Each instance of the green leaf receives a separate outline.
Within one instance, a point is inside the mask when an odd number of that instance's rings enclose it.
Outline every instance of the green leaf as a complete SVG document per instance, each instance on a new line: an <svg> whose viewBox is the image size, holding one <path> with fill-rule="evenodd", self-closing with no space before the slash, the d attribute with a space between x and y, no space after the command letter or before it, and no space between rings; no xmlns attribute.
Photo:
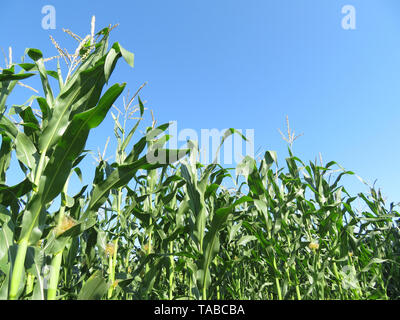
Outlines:
<svg viewBox="0 0 400 320"><path fill-rule="evenodd" d="M108 289L108 286L105 280L102 276L100 271L96 271L86 282L80 291L78 295L78 300L99 300L104 296Z"/></svg>
<svg viewBox="0 0 400 320"><path fill-rule="evenodd" d="M33 186L31 181L27 178L26 179L16 185L9 187L4 185L0 185L0 201L3 205L7 206L11 205L13 201L18 201L18 199L26 194L32 190Z"/></svg>
<svg viewBox="0 0 400 320"><path fill-rule="evenodd" d="M11 218L11 213L2 205L0 205L0 271L6 274L8 273L10 248L14 243L13 237L14 235L14 230L15 226Z"/></svg>
<svg viewBox="0 0 400 320"><path fill-rule="evenodd" d="M248 179L248 177L255 169L256 171L256 163L254 159L249 156L245 156L239 164L237 165L236 170L236 174L237 176L242 175L247 179Z"/></svg>
<svg viewBox="0 0 400 320"><path fill-rule="evenodd" d="M28 78L36 74L30 73L24 73L22 74L0 74L0 82L7 81L21 80L24 79Z"/></svg>
<svg viewBox="0 0 400 320"><path fill-rule="evenodd" d="M243 245L243 246L247 244L248 242L252 241L257 240L257 237L249 235L247 235L242 237L238 240L237 244L238 246Z"/></svg>
<svg viewBox="0 0 400 320"><path fill-rule="evenodd" d="M105 79L107 83L110 76L113 69L114 69L116 60L121 56L122 56L127 63L132 67L134 66L134 54L130 52L125 49L118 43L114 43L112 47L107 55L104 66L104 69Z"/></svg>
<svg viewBox="0 0 400 320"><path fill-rule="evenodd" d="M140 110L140 116L142 117L144 113L144 105L139 96L138 97L139 104Z"/></svg>
<svg viewBox="0 0 400 320"><path fill-rule="evenodd" d="M121 54L125 61L132 67L134 67L134 54L125 49L117 42L115 43L114 43L112 47L116 52Z"/></svg>
<svg viewBox="0 0 400 320"><path fill-rule="evenodd" d="M32 60L36 61L44 57L43 56L43 55L41 51L37 49L32 48L28 48L30 49L26 49L28 50L26 51L28 55Z"/></svg>
<svg viewBox="0 0 400 320"><path fill-rule="evenodd" d="M6 172L9 167L11 159L12 151L12 141L10 137L9 138L6 134L2 134L1 137L0 159L0 184L2 184L6 182ZM0 202L1 204L1 199Z"/></svg>
<svg viewBox="0 0 400 320"><path fill-rule="evenodd" d="M51 106L53 106L54 102L54 100L53 93L48 80L47 74L48 74L46 70L44 65L43 56L40 50L30 48L32 49L27 49L27 53L29 57L30 57L34 60L41 79L42 85L46 98L47 103Z"/></svg>
<svg viewBox="0 0 400 320"><path fill-rule="evenodd" d="M17 64L26 71L36 70L36 64L32 63L20 63L22 64Z"/></svg>
<svg viewBox="0 0 400 320"><path fill-rule="evenodd" d="M32 142L24 133L20 132L19 131L15 140L17 158L24 164L33 171L35 168L39 158L35 145Z"/></svg>
<svg viewBox="0 0 400 320"><path fill-rule="evenodd" d="M274 162L277 163L277 155L276 151L266 151L264 158L266 162L268 169Z"/></svg>
<svg viewBox="0 0 400 320"><path fill-rule="evenodd" d="M105 60L104 67L104 71L105 79L106 83L107 83L112 72L115 67L117 59L122 55L120 53L116 51L114 47L112 47L108 53Z"/></svg>

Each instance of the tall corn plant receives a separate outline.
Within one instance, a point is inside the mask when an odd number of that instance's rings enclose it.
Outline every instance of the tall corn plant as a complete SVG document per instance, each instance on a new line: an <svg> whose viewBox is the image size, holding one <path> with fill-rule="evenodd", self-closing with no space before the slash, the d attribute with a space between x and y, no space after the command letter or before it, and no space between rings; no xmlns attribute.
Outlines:
<svg viewBox="0 0 400 320"><path fill-rule="evenodd" d="M91 230L91 236L97 237L97 242L93 243L99 251L103 257L99 266L91 259L95 268L99 267L103 270L107 265L108 281L108 288L107 297L111 299L120 294L122 283L125 287L133 280L132 275L127 271L132 269L132 259L135 255L135 238L148 235L146 255L153 251L151 246L152 242L152 218L156 219L156 214L153 210L153 194L158 192L157 181L157 168L165 172L167 167L173 162L178 160L187 154L189 150L181 150L163 149L165 142L169 139L168 135L159 136L168 128L169 124L164 124L157 127L148 127L145 135L134 144L130 152L127 151L130 142L143 116L144 106L139 97L139 105L140 115L135 125L128 131L126 124L128 110L126 108L123 124L119 122L119 117L114 116L115 126L114 131L117 141L117 145L114 163L110 164L103 159L98 165L93 183L93 187L88 200L87 210L95 212L99 209L103 211L103 217L96 222L96 228ZM152 161L149 155L153 152L164 155L163 161L159 162ZM137 190L131 190L133 181L142 186L140 200L136 195ZM140 290L142 295L147 289L144 283ZM135 229L135 218L141 219L139 224ZM149 272L149 265L144 268ZM145 211L141 215L142 207ZM142 183L143 177L146 182ZM139 228L144 229L141 233ZM147 172L146 176L141 174Z"/></svg>
<svg viewBox="0 0 400 320"><path fill-rule="evenodd" d="M5 116L6 110L6 103L8 98L18 82L19 81L31 77L35 73L26 73L22 67L19 73L14 72L16 65L10 61L10 64L4 69L0 75L0 130L1 138L0 161L0 182L1 186L0 197L1 202L0 209L0 220L2 224L2 228L0 238L0 269L6 276L4 282L9 281L10 266L8 261L11 257L11 253L13 242L15 226L15 221L13 221L11 212L7 208L8 205L13 209L14 217L17 213L18 207L18 197L27 193L31 186L30 180L26 180L14 186L6 186L6 172L9 167L13 149L18 130L12 121ZM7 296L7 286L2 286L0 291L2 296Z"/></svg>
<svg viewBox="0 0 400 320"><path fill-rule="evenodd" d="M34 62L21 64L24 70L39 72L45 96L36 98L41 110L41 120L34 117L30 107L26 107L22 115L24 128L29 128L29 133L20 130L15 124L3 117L1 126L5 133L14 143L18 160L27 168L29 183L32 187L31 193L27 202L19 216L20 224L14 228L12 236L8 238L11 265L9 271L10 283L8 293L9 299L17 299L21 293L25 276L24 267L28 246L36 244L41 238L45 226L46 210L51 201L61 194L72 169L83 151L90 130L96 127L102 122L111 106L124 89L125 84L116 84L112 86L102 95L102 91L110 76L119 58L124 57L127 62L133 66L133 55L116 43L108 51L109 28L105 28L96 35L103 37L98 43L87 43L81 44L79 54L81 58L81 62L74 73L70 75L68 79L63 80L60 71L56 73L59 85L59 94L55 97L48 78L48 72L45 67L42 53L37 49L27 49L26 53ZM63 215L59 213L59 225L63 223ZM53 263L56 267L59 262Z"/></svg>

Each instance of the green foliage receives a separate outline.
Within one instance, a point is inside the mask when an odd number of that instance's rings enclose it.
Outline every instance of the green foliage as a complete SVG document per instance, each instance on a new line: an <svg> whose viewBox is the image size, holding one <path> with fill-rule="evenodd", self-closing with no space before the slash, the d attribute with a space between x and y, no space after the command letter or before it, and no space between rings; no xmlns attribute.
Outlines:
<svg viewBox="0 0 400 320"><path fill-rule="evenodd" d="M89 133L101 124L125 88L125 84L114 84L105 89L120 56L133 68L134 55L116 43L108 50L109 27L96 34L102 39L95 43L87 42L78 50L80 62L63 80L59 66L57 71L46 70L43 55L37 48L25 51L33 63L14 64L0 73L0 299L400 299L400 238L397 207L393 204L387 206L380 192L371 187L369 194L350 195L341 183L342 177L354 175L333 162L325 164L305 163L292 154L291 143L285 167L278 166L276 153L268 150L260 162L248 156L237 166L234 178L232 172L216 163L204 165L196 161L196 142L190 141L188 150L163 149L170 136L161 134L168 129L168 124L146 128L145 135L133 141L145 112L143 101L138 96L138 109L131 105L137 94L124 104L124 111L114 116L114 132L117 144L114 163L99 157L91 186L85 186L75 195L69 195L68 188L69 180L75 172L80 179L86 174L78 166L87 153L85 147ZM34 112L30 104L11 107L7 115L6 101L18 81L39 74L44 96L34 96L28 101L37 103L41 115ZM11 161L17 161L27 178L15 185L9 186L6 179ZM149 162L149 155L165 155L167 162ZM58 79L58 92L52 88L48 75ZM224 135L221 144L231 135L240 132L229 128ZM131 127L132 114L138 110L141 115ZM20 116L21 120L17 125L11 114ZM58 208L54 209L56 199L62 199ZM22 70L15 74L17 66Z"/></svg>

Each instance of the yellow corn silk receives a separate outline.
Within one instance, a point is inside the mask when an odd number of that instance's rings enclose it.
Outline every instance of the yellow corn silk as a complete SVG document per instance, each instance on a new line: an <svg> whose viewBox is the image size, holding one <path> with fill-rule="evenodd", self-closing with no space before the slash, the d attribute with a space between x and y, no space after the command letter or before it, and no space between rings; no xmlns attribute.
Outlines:
<svg viewBox="0 0 400 320"><path fill-rule="evenodd" d="M115 244L113 243L109 243L106 245L105 252L108 256L113 256L115 251Z"/></svg>
<svg viewBox="0 0 400 320"><path fill-rule="evenodd" d="M64 216L61 222L56 228L55 232L56 234L57 237L73 227L77 224L75 220L72 218L68 216Z"/></svg>
<svg viewBox="0 0 400 320"><path fill-rule="evenodd" d="M309 244L309 248L312 250L317 250L319 248L319 244L314 242L312 242Z"/></svg>

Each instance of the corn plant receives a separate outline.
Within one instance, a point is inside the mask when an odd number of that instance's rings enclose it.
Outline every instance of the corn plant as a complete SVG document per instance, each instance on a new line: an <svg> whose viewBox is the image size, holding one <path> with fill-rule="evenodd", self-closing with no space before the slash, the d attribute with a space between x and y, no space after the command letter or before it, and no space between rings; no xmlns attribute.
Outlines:
<svg viewBox="0 0 400 320"><path fill-rule="evenodd" d="M126 84L107 85L117 62L121 57L132 67L134 56L117 42L108 48L111 26L95 34L93 23L91 33L82 38L67 30L79 43L74 55L69 55L52 39L59 53L55 71L45 67L49 61L38 49L27 49L25 55L31 62L9 63L0 75L0 298L5 299L272 299L396 299L400 297L399 289L400 239L398 206L393 203L387 205L380 190L370 187L368 193L350 194L342 183L342 178L355 176L335 162L304 162L294 155L292 147L296 138L288 127L288 156L283 167L279 164L276 152L267 150L259 160L247 156L234 168L226 168L215 161L209 165L200 163L197 142L189 141L186 149L172 150L164 148L171 136L167 134L169 123L157 126L154 118L150 126L144 124L147 112L139 93L143 86L131 97L126 96L122 111L115 106ZM74 174L83 182L87 171L80 168L89 151L85 149L89 133L98 126L110 111L114 121L113 161L100 154L93 169L94 177L90 185L83 185L75 195L70 193L70 185ZM16 85L33 75L40 78L43 94L32 96L25 104L8 106L7 99ZM27 178L15 185L6 185L12 161L17 162ZM238 130L228 129L221 140L221 144ZM68 64L67 74L64 79L60 59ZM164 161L150 161L160 155L164 156ZM137 138L142 127L145 131Z"/></svg>

